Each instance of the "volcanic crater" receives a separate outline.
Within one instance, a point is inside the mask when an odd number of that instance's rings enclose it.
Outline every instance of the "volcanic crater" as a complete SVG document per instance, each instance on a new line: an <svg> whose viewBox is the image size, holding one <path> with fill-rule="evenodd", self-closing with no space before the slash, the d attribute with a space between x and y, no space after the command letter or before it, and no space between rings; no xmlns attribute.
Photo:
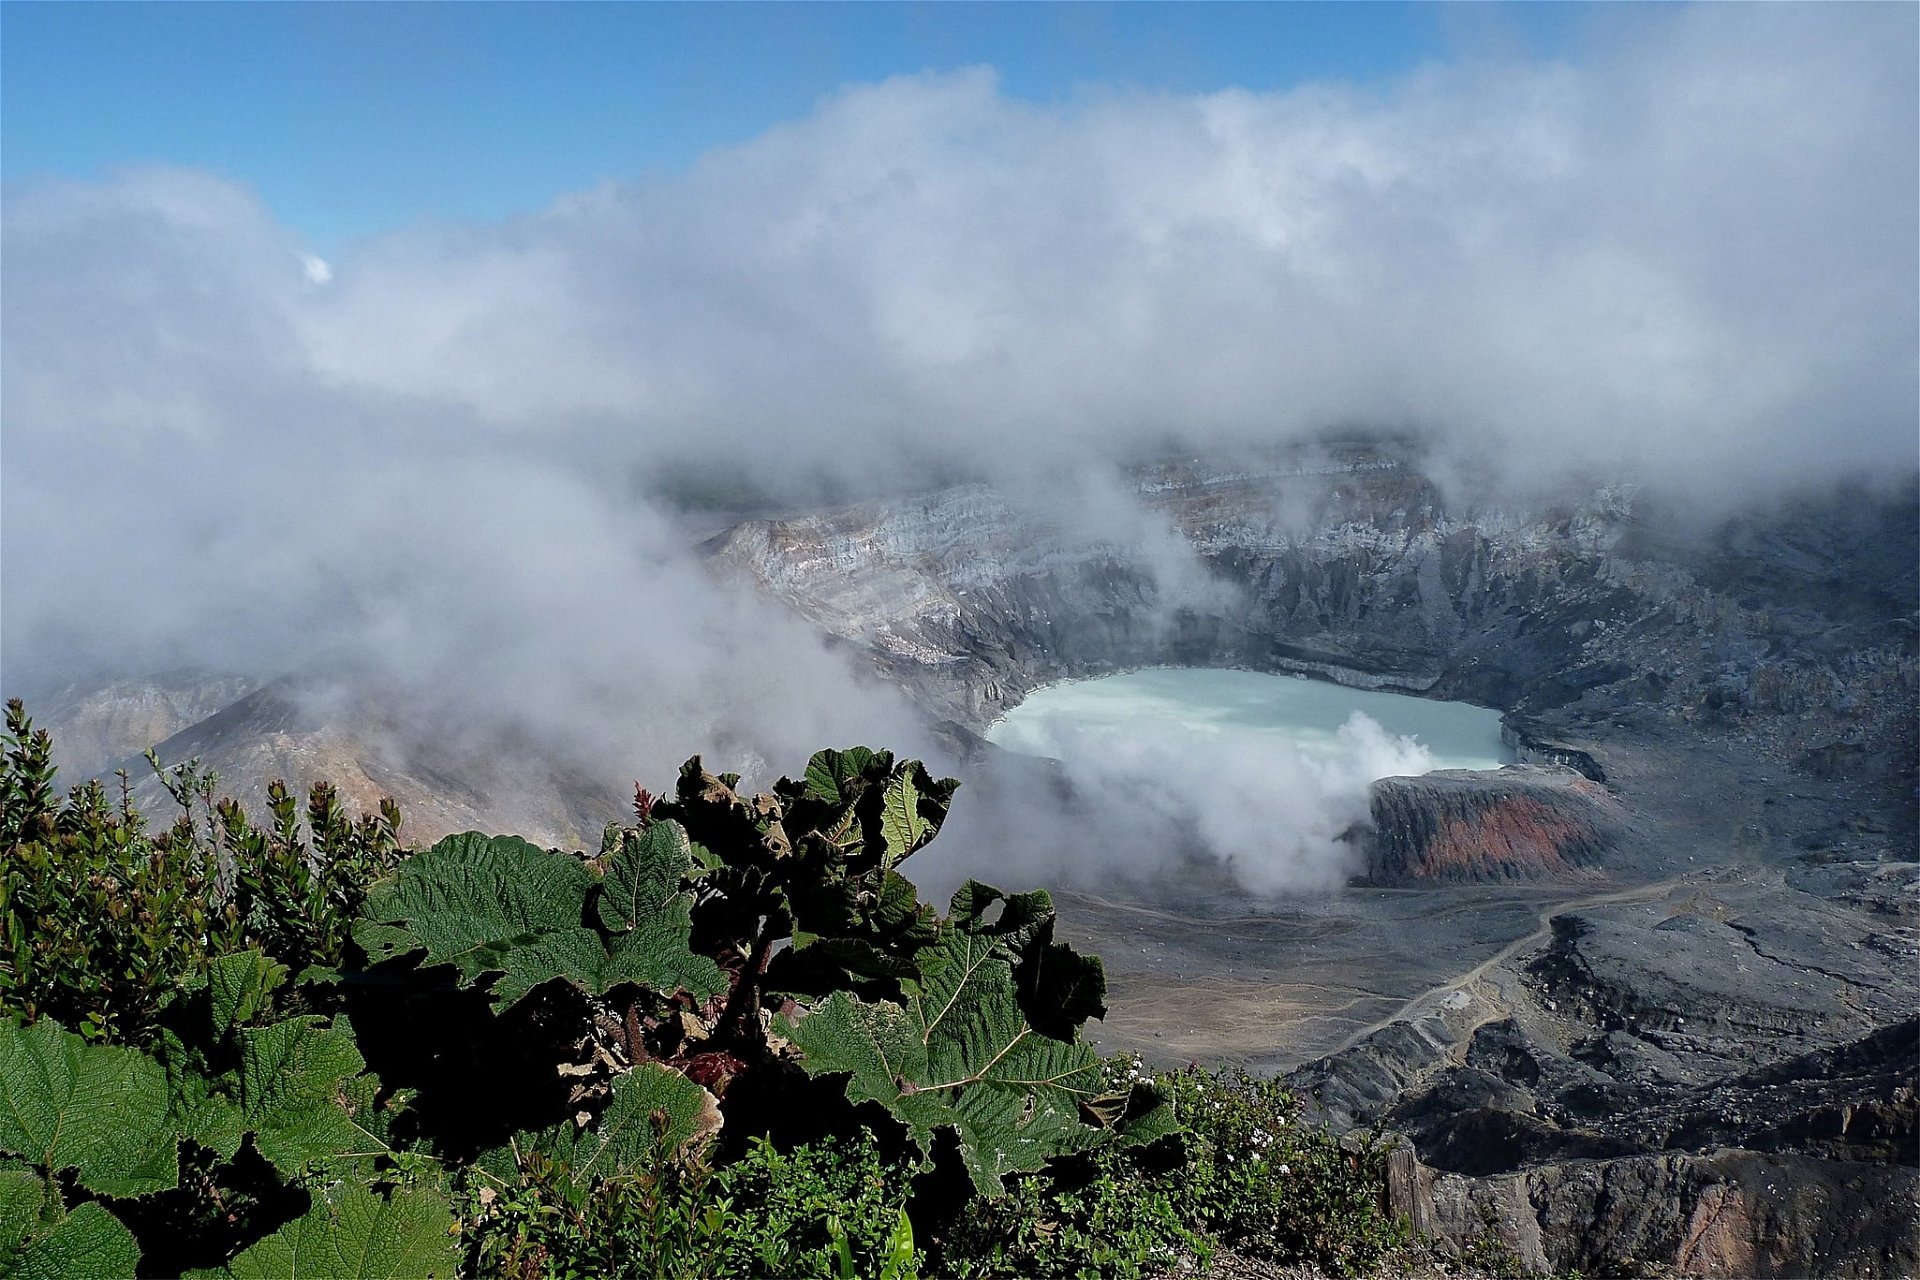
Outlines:
<svg viewBox="0 0 1920 1280"><path fill-rule="evenodd" d="M1402 441L1366 438L1137 466L1115 484L971 485L732 523L702 545L710 570L775 598L911 699L950 747L966 785L943 839L915 860L914 876L936 893L989 844L1015 850L991 875L1057 887L1070 940L1106 959L1110 1007L1099 1036L1161 1064L1233 1062L1288 1077L1322 1119L1343 1128L1381 1124L1409 1139L1395 1163L1395 1204L1427 1232L1464 1241L1490 1224L1533 1269L1669 1269L1709 1275L1920 1275L1920 878L1914 781L1920 766L1920 492L1844 489L1715 519L1606 483L1526 497ZM1511 767L1380 779L1352 832L1347 883L1331 892L1262 896L1201 849L1176 850L1164 875L1075 874L1072 842L989 823L1072 800L1070 781L1045 762L999 751L982 732L1042 685L1157 666L1248 669L1471 703L1500 710ZM476 825L578 844L613 812L596 779L522 768L487 744L404 744L377 704L332 701L291 681L209 680L190 674L65 691L35 707L83 773L158 738L163 759L201 756L237 786L332 776L356 800L396 794L416 839Z"/></svg>
<svg viewBox="0 0 1920 1280"><path fill-rule="evenodd" d="M1443 486L1415 448L1371 440L1273 449L1252 462L1165 461L1131 471L1125 483L1145 531L1121 537L984 485L740 524L707 544L715 565L781 600L908 692L966 757L976 804L991 807L1028 793L1046 766L996 750L980 734L998 714L1044 684L1153 666L1238 667L1497 707L1516 766L1376 782L1351 885L1337 894L1265 901L1200 862L1154 882L1068 884L1064 916L1108 963L1112 995L1103 1035L1163 1063L1231 1060L1288 1076L1336 1125L1384 1124L1410 1136L1394 1195L1423 1228L1464 1239L1489 1221L1534 1268L1671 1267L1708 1275L1919 1273L1920 866L1915 860L1917 496L1843 489L1718 521L1659 506L1625 485L1515 501L1452 474Z"/></svg>

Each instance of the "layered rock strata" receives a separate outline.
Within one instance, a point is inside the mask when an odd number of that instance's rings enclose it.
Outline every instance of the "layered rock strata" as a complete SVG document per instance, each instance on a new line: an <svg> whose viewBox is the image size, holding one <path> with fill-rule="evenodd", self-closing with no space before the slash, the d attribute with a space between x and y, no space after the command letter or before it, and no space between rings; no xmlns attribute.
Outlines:
<svg viewBox="0 0 1920 1280"><path fill-rule="evenodd" d="M1367 880L1381 884L1432 882L1570 881L1597 871L1617 844L1626 819L1624 808L1605 788L1567 767L1515 765L1494 772L1440 771L1416 777L1391 777L1372 784L1370 827L1357 836L1367 855Z"/></svg>

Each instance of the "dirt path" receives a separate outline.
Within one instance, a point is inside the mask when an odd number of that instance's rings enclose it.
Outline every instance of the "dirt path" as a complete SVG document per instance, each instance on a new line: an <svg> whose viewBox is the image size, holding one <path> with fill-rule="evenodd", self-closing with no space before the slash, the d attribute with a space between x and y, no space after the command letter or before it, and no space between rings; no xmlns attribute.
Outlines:
<svg viewBox="0 0 1920 1280"><path fill-rule="evenodd" d="M1673 877L1641 886L1599 894L1589 894L1544 904L1538 913L1536 929L1502 947L1491 956L1463 973L1431 987L1408 999L1397 1009L1383 1018L1351 1033L1328 1056L1344 1052L1369 1036L1397 1022L1409 1021L1421 1016L1455 992L1465 991L1471 996L1489 972L1546 938L1551 930L1550 920L1555 916L1570 910L1663 898L1687 882L1685 877ZM1481 1025L1499 1015L1495 1013L1481 1021Z"/></svg>

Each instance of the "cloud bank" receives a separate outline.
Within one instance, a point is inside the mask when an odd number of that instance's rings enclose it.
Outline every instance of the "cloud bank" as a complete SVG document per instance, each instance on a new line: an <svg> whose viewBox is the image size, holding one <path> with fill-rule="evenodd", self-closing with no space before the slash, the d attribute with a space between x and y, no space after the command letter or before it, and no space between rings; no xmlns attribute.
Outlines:
<svg viewBox="0 0 1920 1280"><path fill-rule="evenodd" d="M1361 849L1342 837L1371 818L1370 783L1379 778L1423 774L1437 767L1433 753L1414 738L1390 733L1371 717L1355 710L1322 751L1306 752L1268 732L1196 727L1176 715L1147 716L1123 726L1050 721L1048 750L1057 753L1058 772L1013 759L1000 761L993 771L994 809L960 811L952 851L936 845L913 868L937 899L969 873L1014 883L1066 885L1099 892L1119 881L1160 889L1190 877L1198 864L1253 894L1266 897L1333 892L1365 870Z"/></svg>
<svg viewBox="0 0 1920 1280"><path fill-rule="evenodd" d="M987 68L851 87L750 143L709 153L685 174L582 192L498 226L416 226L320 259L240 185L203 173L164 169L7 189L4 212L0 661L10 688L84 671L194 663L268 673L325 663L425 695L452 716L482 709L655 767L707 741L786 762L827 740L909 740L911 716L787 618L707 579L656 498L689 473L806 500L957 473L1016 476L1140 452L1174 437L1222 447L1360 423L1432 430L1530 475L1616 465L1734 500L1791 479L1914 468L1919 202L1915 9L1891 6L1719 6L1634 11L1572 63L1434 65L1393 86L1174 96L1111 91L1048 107L1009 100Z"/></svg>

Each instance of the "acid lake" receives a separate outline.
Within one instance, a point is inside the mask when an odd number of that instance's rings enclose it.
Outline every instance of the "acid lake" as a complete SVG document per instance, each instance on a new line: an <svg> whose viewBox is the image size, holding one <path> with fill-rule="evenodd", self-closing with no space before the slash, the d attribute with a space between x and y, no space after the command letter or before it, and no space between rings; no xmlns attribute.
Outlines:
<svg viewBox="0 0 1920 1280"><path fill-rule="evenodd" d="M1411 737L1430 754L1433 769L1493 769L1512 760L1500 737L1500 712L1473 705L1349 687L1311 679L1227 669L1170 669L1147 670L1057 684L1037 690L986 731L989 740L1010 751L1073 762L1076 744L1111 742L1115 735L1148 736L1169 730L1189 742L1200 741L1223 752L1284 743L1308 758L1334 758L1350 749L1340 732L1357 711L1395 737Z"/></svg>

